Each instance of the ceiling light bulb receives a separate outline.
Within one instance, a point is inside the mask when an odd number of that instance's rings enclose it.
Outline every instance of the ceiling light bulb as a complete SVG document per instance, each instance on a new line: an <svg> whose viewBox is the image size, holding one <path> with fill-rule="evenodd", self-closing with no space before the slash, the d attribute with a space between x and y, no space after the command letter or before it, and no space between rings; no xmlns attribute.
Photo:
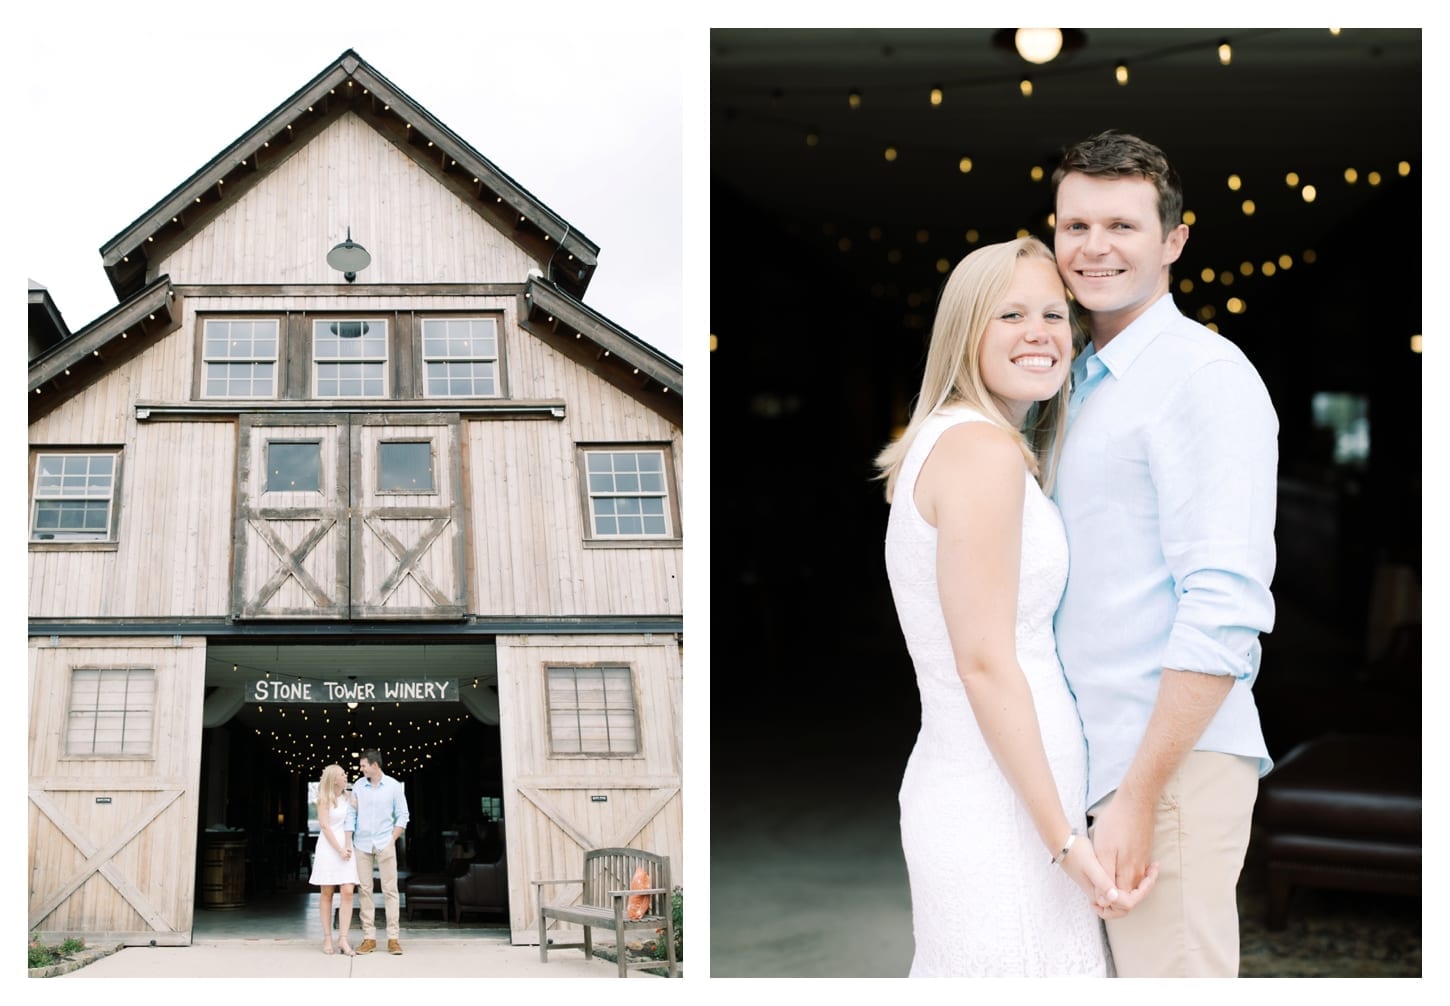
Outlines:
<svg viewBox="0 0 1450 1006"><path fill-rule="evenodd" d="M1062 31L1056 28L1018 28L1015 33L1014 40L1018 53L1024 60L1036 64L1044 64L1056 58L1062 48Z"/></svg>

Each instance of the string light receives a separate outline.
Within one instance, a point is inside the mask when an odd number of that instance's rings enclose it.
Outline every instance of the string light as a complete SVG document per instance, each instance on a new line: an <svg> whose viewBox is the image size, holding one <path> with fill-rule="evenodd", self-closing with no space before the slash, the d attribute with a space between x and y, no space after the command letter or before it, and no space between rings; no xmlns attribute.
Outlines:
<svg viewBox="0 0 1450 1006"><path fill-rule="evenodd" d="M999 86L1016 77L1023 98L1034 96L1035 86L1032 74L1015 74L1011 76L1000 75L993 80L960 81L944 80L893 81L881 89L902 92L911 102L919 102L924 92L932 108L943 104L946 87L989 85ZM905 156L912 164L932 162L931 153L940 164L940 154L933 151L918 151L910 146L904 151L898 143L885 143L886 137L864 135L826 138L815 124L805 130L806 145L816 147L831 139L831 147L864 140L875 148L888 163L899 161ZM1280 256L1277 262L1271 257L1245 268L1237 262L1224 272L1223 285L1234 283L1234 272L1241 271L1245 277L1272 277L1291 267L1294 257L1286 254ZM1183 51L1180 46L1158 52L1126 54L1132 58L1112 61L1115 82L1121 87L1130 81L1132 69L1137 69L1142 62L1178 56ZM921 249L924 268L936 272L941 261L953 262L961 255L947 248ZM1304 203L1312 203L1317 197L1315 186L1303 186L1299 173L1282 169L1279 175L1289 188L1299 190ZM1380 184L1384 177L1378 172L1365 172L1361 169L1343 169L1346 183L1354 186L1362 180L1371 187ZM1224 37L1216 41L1209 40L1204 47L1216 48L1222 66L1230 66L1232 61L1234 38ZM898 238L898 247L884 249L886 262L894 267L908 262ZM860 87L852 87L846 96L851 109L862 109L866 97ZM972 157L959 153L956 164L959 175L972 173L977 167ZM1234 173L1226 179L1228 187L1233 192L1245 192L1247 187L1242 174ZM904 296L888 284L877 282L871 288L873 296ZM1258 208L1255 200L1243 198L1238 206L1245 217L1256 216ZM1048 174L1040 165L1029 165L1027 170L1033 182L1041 182ZM1210 285L1219 279L1218 266L1202 268L1204 283ZM856 250L853 242L834 234L829 240L835 248ZM1401 178L1411 174L1411 162L1397 161L1393 169ZM1041 233L1042 224L1028 220L1032 227L1022 226L1015 229L1018 234ZM1180 283L1180 291L1186 294L1196 289L1200 297L1206 288L1188 279L1186 289ZM818 91L832 101L840 100L842 88ZM1181 220L1189 226L1197 226L1196 214L1184 210ZM967 231L969 245L981 239L974 229ZM1049 214L1044 218L1049 231L1055 227L1054 217ZM873 228L872 242L882 241L879 228ZM1089 70L1094 73L1100 72L1104 64L1098 63ZM877 261L874 253L861 261ZM881 103L872 103L873 113L881 107ZM1007 164L1007 170L1021 170ZM876 102L877 96L874 92L871 99ZM777 88L775 98L781 97ZM1305 262L1313 259L1306 255ZM992 241L1001 236L991 236Z"/></svg>

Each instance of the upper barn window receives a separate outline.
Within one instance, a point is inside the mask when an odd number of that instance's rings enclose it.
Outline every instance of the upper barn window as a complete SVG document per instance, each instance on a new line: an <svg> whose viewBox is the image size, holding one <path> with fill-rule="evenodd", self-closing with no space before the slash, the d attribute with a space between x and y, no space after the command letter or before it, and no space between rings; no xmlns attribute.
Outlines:
<svg viewBox="0 0 1450 1006"><path fill-rule="evenodd" d="M202 353L204 371L202 376L204 397L245 398L272 398L277 396L277 383L279 340L279 322L275 319L206 319L204 326Z"/></svg>
<svg viewBox="0 0 1450 1006"><path fill-rule="evenodd" d="M317 398L383 398L388 395L387 376L389 353L388 324L384 319L318 319L313 322L314 391Z"/></svg>
<svg viewBox="0 0 1450 1006"><path fill-rule="evenodd" d="M495 397L499 395L499 352L498 321L493 318L425 318L422 322L422 357L424 365L424 392L426 397Z"/></svg>
<svg viewBox="0 0 1450 1006"><path fill-rule="evenodd" d="M678 537L677 516L670 488L672 473L664 447L632 447L590 448L582 450L589 538L596 540L666 538Z"/></svg>
<svg viewBox="0 0 1450 1006"><path fill-rule="evenodd" d="M110 541L114 539L116 491L120 455L117 450L101 453L37 453L32 498L30 537L32 541Z"/></svg>

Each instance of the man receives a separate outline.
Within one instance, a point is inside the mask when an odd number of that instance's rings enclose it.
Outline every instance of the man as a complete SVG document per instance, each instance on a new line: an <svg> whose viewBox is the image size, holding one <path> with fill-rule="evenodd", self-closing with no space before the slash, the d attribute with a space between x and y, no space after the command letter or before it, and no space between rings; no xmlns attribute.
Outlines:
<svg viewBox="0 0 1450 1006"><path fill-rule="evenodd" d="M1056 172L1056 251L1060 271L1085 319L1091 341L1074 362L1069 427L1054 494L1062 513L1071 552L1069 579L1055 621L1060 657L1079 706L1088 745L1090 831L1096 853L1121 890L1134 889L1152 861L1160 865L1155 891L1126 916L1110 910L1106 930L1119 976L1236 976L1238 967L1237 881L1242 868L1259 777L1271 767L1251 691L1260 661L1259 633L1271 630L1278 422L1266 390L1254 367L1232 343L1178 313L1170 295L1170 269L1187 242L1178 175L1158 148L1134 136L1109 131L1069 148Z"/></svg>
<svg viewBox="0 0 1450 1006"><path fill-rule="evenodd" d="M373 894L373 870L376 861L384 902L389 954L402 954L399 938L399 906L396 843L408 824L409 814L403 784L383 773L378 750L370 749L362 754L359 761L360 779L354 784L353 791L356 802L353 844L359 879L359 910L364 939L355 952L359 954L372 953L377 947Z"/></svg>

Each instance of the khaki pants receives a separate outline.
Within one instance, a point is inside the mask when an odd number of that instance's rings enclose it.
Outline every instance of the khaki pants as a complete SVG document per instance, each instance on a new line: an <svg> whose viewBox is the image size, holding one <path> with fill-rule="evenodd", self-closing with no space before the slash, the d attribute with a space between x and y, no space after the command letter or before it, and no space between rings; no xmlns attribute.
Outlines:
<svg viewBox="0 0 1450 1006"><path fill-rule="evenodd" d="M359 914L364 939L376 939L375 913L372 876L375 862L377 867L384 903L387 937L391 939L399 939L399 901L397 875L396 842L373 853L354 848L354 857L357 864L359 880L358 895Z"/></svg>
<svg viewBox="0 0 1450 1006"><path fill-rule="evenodd" d="M1258 789L1258 759L1205 751L1192 751L1166 786L1157 808L1152 858L1161 868L1153 892L1125 917L1105 923L1118 977L1237 977L1239 962L1239 930L1236 891L1249 840L1252 812ZM1093 834L1092 819L1112 801L1112 793L1089 809L1089 837Z"/></svg>

